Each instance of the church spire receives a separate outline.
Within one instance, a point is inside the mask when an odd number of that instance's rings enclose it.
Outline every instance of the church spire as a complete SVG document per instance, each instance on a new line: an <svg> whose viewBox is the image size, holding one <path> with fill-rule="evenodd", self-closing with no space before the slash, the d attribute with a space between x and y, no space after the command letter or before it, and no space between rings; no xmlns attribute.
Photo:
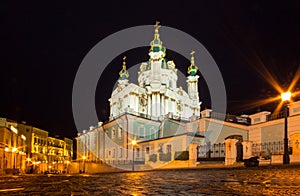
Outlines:
<svg viewBox="0 0 300 196"><path fill-rule="evenodd" d="M154 38L150 43L151 49L150 47L150 52L160 52L161 50L162 54L162 58L163 57L165 56L166 48L162 46L162 41L160 39L160 35L158 30L160 27L159 23L161 22L157 21L156 22L155 27Z"/></svg>
<svg viewBox="0 0 300 196"><path fill-rule="evenodd" d="M191 62L190 60L191 64L188 69L187 73L191 76L195 76L197 73L198 68L195 64L194 59L194 55L195 51L193 51L189 54L191 54Z"/></svg>
<svg viewBox="0 0 300 196"><path fill-rule="evenodd" d="M124 55L123 60L122 70L119 72L120 80L123 80L128 79L129 75L129 74L126 68L126 60L125 62L126 58L126 55L125 57Z"/></svg>

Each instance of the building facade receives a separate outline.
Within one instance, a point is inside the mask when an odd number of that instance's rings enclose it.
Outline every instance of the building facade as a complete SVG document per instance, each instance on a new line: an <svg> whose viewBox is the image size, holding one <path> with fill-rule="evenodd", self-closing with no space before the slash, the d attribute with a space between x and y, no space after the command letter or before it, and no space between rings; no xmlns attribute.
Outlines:
<svg viewBox="0 0 300 196"><path fill-rule="evenodd" d="M59 172L67 172L67 169L73 157L73 140L66 138L50 137L47 131L28 125L24 122L20 123L4 118L0 118L0 162L1 168L3 173L12 173L12 170L16 170L16 172L27 173L42 173L46 171L56 170Z"/></svg>
<svg viewBox="0 0 300 196"><path fill-rule="evenodd" d="M133 160L133 156L135 156L135 161L144 161L148 155L159 153L171 154L173 160L175 153L186 151L190 142L202 143L203 137L199 133L197 120L200 116L200 107L201 103L199 99L197 67L194 60L194 52L191 53L191 63L188 69L187 86L188 92L177 86L178 75L175 63L171 60L167 60L166 55L166 49L163 45L158 30L159 28L158 23L155 27L153 40L150 42L149 59L145 62L141 63L138 75L138 84L130 83L130 79L128 71L126 68L126 57L124 57L117 88L112 92L112 96L109 100L110 106L110 113L109 122L105 123L99 123L97 127L93 127L78 134L77 141L77 159L80 160L86 159L90 161L102 161L110 163L125 163ZM137 141L138 145L133 146L132 141Z"/></svg>
<svg viewBox="0 0 300 196"><path fill-rule="evenodd" d="M24 171L25 167L26 153L26 139L27 139L23 134L19 133L17 127L17 123L14 121L8 120L4 118L0 118L0 170L1 174L10 173L18 174L19 170Z"/></svg>

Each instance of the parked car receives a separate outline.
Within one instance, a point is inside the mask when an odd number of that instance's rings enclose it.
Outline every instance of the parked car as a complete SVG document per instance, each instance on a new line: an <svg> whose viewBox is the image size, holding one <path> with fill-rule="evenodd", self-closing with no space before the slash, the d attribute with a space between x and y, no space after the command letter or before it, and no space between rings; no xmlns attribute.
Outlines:
<svg viewBox="0 0 300 196"><path fill-rule="evenodd" d="M248 159L244 159L244 165L245 167L249 167L258 166L259 164L258 158L260 157L256 156L254 157L252 157Z"/></svg>

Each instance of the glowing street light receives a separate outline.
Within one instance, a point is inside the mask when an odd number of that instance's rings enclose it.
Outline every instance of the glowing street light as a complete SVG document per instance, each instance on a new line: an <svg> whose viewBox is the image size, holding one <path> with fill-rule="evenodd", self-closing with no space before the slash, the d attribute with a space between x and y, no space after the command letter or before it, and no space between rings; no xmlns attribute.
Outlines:
<svg viewBox="0 0 300 196"><path fill-rule="evenodd" d="M83 173L85 173L85 161L87 157L86 156L82 156L83 162Z"/></svg>
<svg viewBox="0 0 300 196"><path fill-rule="evenodd" d="M133 154L132 165L132 171L134 171L134 154L135 146L137 143L137 141L135 139L131 141L132 146L133 150Z"/></svg>
<svg viewBox="0 0 300 196"><path fill-rule="evenodd" d="M288 102L290 101L291 97L291 92L285 92L281 94L281 98L284 103L284 119L285 117L284 124L284 151L283 160L283 164L289 164L290 162L289 154L288 149L288 119L287 121L288 115Z"/></svg>
<svg viewBox="0 0 300 196"><path fill-rule="evenodd" d="M285 92L281 94L281 98L283 102L286 101L290 101L291 97L291 92Z"/></svg>

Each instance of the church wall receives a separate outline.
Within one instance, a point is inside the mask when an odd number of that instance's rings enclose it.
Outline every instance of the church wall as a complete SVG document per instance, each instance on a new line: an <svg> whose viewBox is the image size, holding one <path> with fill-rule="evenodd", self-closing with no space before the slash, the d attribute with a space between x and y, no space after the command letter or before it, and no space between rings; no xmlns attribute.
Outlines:
<svg viewBox="0 0 300 196"><path fill-rule="evenodd" d="M234 127L234 124L232 124L233 126L228 125L224 124L222 125L223 122L220 121L220 122L215 121L215 122L208 120L206 120L205 123L205 137L206 137L205 141L210 141L212 144L217 143L223 143L226 137L233 135L241 135L243 138L243 140L248 140L248 129L247 127L243 128L245 129L241 128Z"/></svg>
<svg viewBox="0 0 300 196"><path fill-rule="evenodd" d="M165 121L164 122L162 128L162 133L161 137L167 137L176 135L185 133L185 126L182 125L168 120L167 120Z"/></svg>
<svg viewBox="0 0 300 196"><path fill-rule="evenodd" d="M284 124L282 123L278 124L277 124L266 126L261 128L261 141L262 143L274 141L283 141L284 133Z"/></svg>
<svg viewBox="0 0 300 196"><path fill-rule="evenodd" d="M299 115L292 116L288 118L288 129L289 139L291 135L298 133L300 133L300 115L298 114ZM297 106L296 110L297 109L296 111L298 111ZM300 102L299 103L300 105Z"/></svg>

